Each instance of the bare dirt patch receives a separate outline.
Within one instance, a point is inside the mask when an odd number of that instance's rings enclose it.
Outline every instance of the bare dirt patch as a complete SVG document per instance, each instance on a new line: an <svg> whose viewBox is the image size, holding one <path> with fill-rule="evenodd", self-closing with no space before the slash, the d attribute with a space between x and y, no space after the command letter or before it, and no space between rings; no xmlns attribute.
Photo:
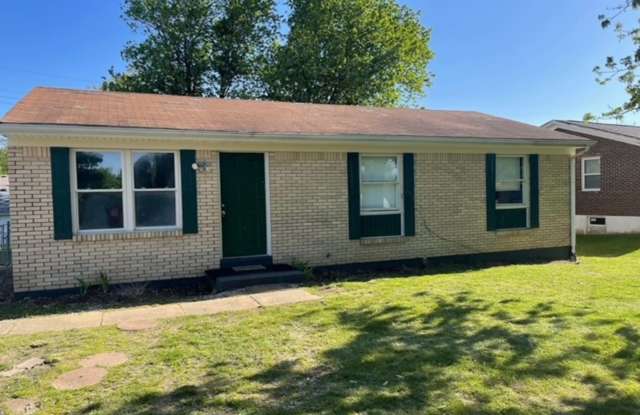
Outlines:
<svg viewBox="0 0 640 415"><path fill-rule="evenodd" d="M86 367L78 369L66 373L58 377L52 384L55 389L62 390L75 390L95 385L101 382L107 374L107 370L99 367Z"/></svg>

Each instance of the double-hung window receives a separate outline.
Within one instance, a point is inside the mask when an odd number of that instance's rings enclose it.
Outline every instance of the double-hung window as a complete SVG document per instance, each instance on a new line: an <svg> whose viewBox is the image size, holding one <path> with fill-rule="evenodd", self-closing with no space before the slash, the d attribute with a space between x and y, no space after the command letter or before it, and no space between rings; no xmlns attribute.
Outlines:
<svg viewBox="0 0 640 415"><path fill-rule="evenodd" d="M178 153L171 151L127 151L105 150L76 150L71 152L72 160L72 181L74 188L72 204L74 212L74 230L81 232L89 232L167 228L179 228L181 224L179 185Z"/></svg>
<svg viewBox="0 0 640 415"><path fill-rule="evenodd" d="M381 214L400 213L401 209L401 160L399 156L368 156L362 155L360 158L360 168L361 214L365 215L370 214Z"/></svg>
<svg viewBox="0 0 640 415"><path fill-rule="evenodd" d="M402 157L398 155L360 155L359 159L360 217L360 237L399 236L403 234L402 163Z"/></svg>
<svg viewBox="0 0 640 415"><path fill-rule="evenodd" d="M527 227L529 223L529 158L525 156L496 156L496 165L495 201L499 219L500 227L510 228L511 227Z"/></svg>
<svg viewBox="0 0 640 415"><path fill-rule="evenodd" d="M582 191L600 191L601 185L601 162L600 157L586 157L582 159Z"/></svg>

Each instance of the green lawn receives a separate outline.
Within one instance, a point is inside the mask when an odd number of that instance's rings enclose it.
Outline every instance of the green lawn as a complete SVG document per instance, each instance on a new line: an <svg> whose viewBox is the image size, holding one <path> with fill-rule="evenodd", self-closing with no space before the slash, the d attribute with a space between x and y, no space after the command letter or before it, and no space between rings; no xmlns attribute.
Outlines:
<svg viewBox="0 0 640 415"><path fill-rule="evenodd" d="M626 237L592 237L579 239L580 263L510 266L409 277L335 283L311 289L326 298L321 302L230 314L165 321L157 330L134 334L123 333L112 327L61 334L0 338L0 356L5 355L5 367L26 357L42 355L54 361L53 367L9 380L0 380L0 401L13 397L38 399L45 414L136 414L163 415L186 414L415 414L640 414L640 236ZM58 392L49 385L60 373L77 368L79 359L101 351L124 351L132 358L127 364L111 370L102 385L74 392ZM29 346L38 339L48 344L35 350Z"/></svg>

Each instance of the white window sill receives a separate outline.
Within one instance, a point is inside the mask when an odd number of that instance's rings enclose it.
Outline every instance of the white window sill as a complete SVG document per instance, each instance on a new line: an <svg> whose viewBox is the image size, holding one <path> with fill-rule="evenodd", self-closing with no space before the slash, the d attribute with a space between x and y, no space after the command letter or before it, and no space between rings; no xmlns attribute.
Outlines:
<svg viewBox="0 0 640 415"><path fill-rule="evenodd" d="M388 244L401 243L407 240L407 237L403 235L395 235L391 236L367 237L360 238L360 245L371 245Z"/></svg>
<svg viewBox="0 0 640 415"><path fill-rule="evenodd" d="M74 234L73 241L80 242L88 242L120 240L146 239L165 238L178 237L182 236L182 229L176 229L137 230L133 231L94 232L83 232Z"/></svg>
<svg viewBox="0 0 640 415"><path fill-rule="evenodd" d="M540 228L524 227L521 227L517 228L503 228L494 230L493 232L497 234L507 235L511 235L528 232Z"/></svg>

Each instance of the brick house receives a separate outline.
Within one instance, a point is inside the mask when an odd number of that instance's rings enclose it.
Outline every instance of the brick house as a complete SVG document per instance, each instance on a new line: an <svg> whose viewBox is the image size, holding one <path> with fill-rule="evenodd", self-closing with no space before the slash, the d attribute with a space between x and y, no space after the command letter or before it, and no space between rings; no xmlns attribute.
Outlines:
<svg viewBox="0 0 640 415"><path fill-rule="evenodd" d="M114 282L155 281L202 276L206 270L243 265L302 262L315 267L417 260L520 260L570 258L572 250L572 195L570 168L574 154L589 144L589 140L475 112L392 109L250 101L36 88L15 106L0 122L0 132L9 138L14 289L19 294L74 288L79 277L91 280L103 272Z"/></svg>
<svg viewBox="0 0 640 415"><path fill-rule="evenodd" d="M624 125L553 120L547 123L542 127L574 136L591 139L594 143L586 152L580 152L577 158L576 167L576 232L581 233L640 233L640 127Z"/></svg>

